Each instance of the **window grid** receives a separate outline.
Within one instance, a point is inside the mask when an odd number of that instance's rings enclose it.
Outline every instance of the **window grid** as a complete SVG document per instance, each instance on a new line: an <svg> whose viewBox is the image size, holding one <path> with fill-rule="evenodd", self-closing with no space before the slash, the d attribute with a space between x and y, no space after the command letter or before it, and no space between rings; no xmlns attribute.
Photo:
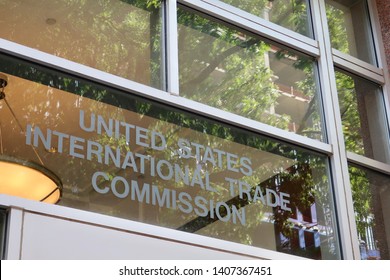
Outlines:
<svg viewBox="0 0 390 280"><path fill-rule="evenodd" d="M341 156L346 153L342 133L341 119L339 115L339 104L337 96L337 91L333 61L327 58L332 58L332 50L327 27L327 21L324 1L319 1L317 14L319 14L321 26L317 29L322 35L318 37L324 48L323 60L325 65L323 71L323 75L329 76L328 85L328 90L323 92L323 99L328 98L331 105L325 113L327 119L332 115L333 121L328 120L328 132L330 135L330 143L332 143L336 151L331 158L334 188L336 203L338 207L337 213L339 221L339 226L343 256L344 259L358 258L359 254L358 247L353 244L357 244L357 240L354 236L355 231L354 226L355 222L353 208L352 193L345 190L345 187L339 187L349 184L349 179L343 174L348 174L348 165L346 159ZM324 94L325 92L328 92L332 94Z"/></svg>
<svg viewBox="0 0 390 280"><path fill-rule="evenodd" d="M325 8L325 2L321 0L319 1L311 1L311 6L316 44L310 44L310 39L305 42L307 49L318 43L318 50L310 52L310 55L317 56L320 72L320 84L322 92L322 99L325 110L325 123L327 127L328 140L333 149L333 153L330 159L332 168L333 182L334 186L338 186L335 191L336 204L338 205L338 214L343 256L346 259L354 258L359 259L360 255L356 230L353 204L348 175L348 161L352 161L355 163L389 174L390 166L346 151L342 134L341 119L339 115L337 91L335 77L335 73L333 67L336 66L381 85L385 85L385 81L384 70L380 68L331 48L330 41L327 30L327 22ZM245 13L241 13L245 19L260 22L262 27L273 29L273 24L260 19L254 20L252 16ZM265 36L277 41L284 41L276 34L264 32L258 35ZM190 3L193 8L196 2L212 2L207 0L201 1L184 1L178 1L186 4ZM218 7L228 10L228 5L213 2L214 7ZM369 9L372 18L372 1L368 1L370 5ZM374 36L375 40L375 46L378 46L378 36ZM283 33L291 35L293 32L286 30ZM294 38L300 37L300 34L294 34ZM237 8L229 8L235 13ZM302 50L302 45L295 49ZM388 113L388 102L386 102L386 108ZM219 13L214 13L213 16L219 15ZM201 10L206 10L203 6ZM291 46L288 41L287 45ZM286 40L282 43L286 44ZM328 94L330 92L330 99Z"/></svg>
<svg viewBox="0 0 390 280"><path fill-rule="evenodd" d="M4 40L0 38L0 51L32 61L66 72L78 75L109 86L124 90L180 108L235 125L252 131L270 136L328 155L330 159L332 176L335 195L342 247L343 259L360 259L351 191L348 177L348 161L390 175L390 165L366 158L346 151L343 140L334 69L334 65L348 71L352 72L383 86L387 114L389 120L389 89L386 65L382 60L383 51L379 46L378 23L373 23L375 45L377 49L379 65L384 68L379 68L332 49L327 34L327 25L324 0L310 1L312 13L315 39L314 40L245 13L238 14L236 9L218 1L182 0L175 1L167 0L165 5L167 18L166 26L167 44L167 92L159 90L143 85L94 69ZM317 58L320 79L320 83L328 143L324 143L291 133L224 112L215 109L180 97L178 75L177 23L175 14L177 3L199 10L223 21L227 21L249 31ZM372 18L376 15L375 1L368 0L369 8Z"/></svg>

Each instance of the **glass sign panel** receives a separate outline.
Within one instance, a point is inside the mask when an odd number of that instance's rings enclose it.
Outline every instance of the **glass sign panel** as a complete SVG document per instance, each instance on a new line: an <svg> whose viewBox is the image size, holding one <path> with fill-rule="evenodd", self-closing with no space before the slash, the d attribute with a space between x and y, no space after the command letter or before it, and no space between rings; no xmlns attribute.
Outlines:
<svg viewBox="0 0 390 280"><path fill-rule="evenodd" d="M272 139L166 106L82 80L0 56L0 70L9 78L4 100L0 100L1 150L5 155L34 162L54 172L62 181L63 187L60 205L76 208L249 245L315 259L339 259L340 253L327 157Z"/></svg>

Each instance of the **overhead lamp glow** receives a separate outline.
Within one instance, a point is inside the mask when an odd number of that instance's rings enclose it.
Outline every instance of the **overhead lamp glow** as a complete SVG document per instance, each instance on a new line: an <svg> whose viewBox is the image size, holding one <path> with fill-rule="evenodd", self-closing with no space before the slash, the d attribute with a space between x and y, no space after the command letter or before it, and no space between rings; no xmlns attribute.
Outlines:
<svg viewBox="0 0 390 280"><path fill-rule="evenodd" d="M37 164L7 156L0 155L0 194L5 194L19 197L44 202L54 204L58 202L61 196L62 184L58 177L49 170Z"/></svg>
<svg viewBox="0 0 390 280"><path fill-rule="evenodd" d="M58 202L61 196L62 184L59 178L49 170L44 167L41 160L42 165L37 164L32 162L20 159L3 154L2 135L0 126L0 194L5 194L19 197L53 204ZM14 117L23 132L22 128L12 109L6 99L5 88L8 84L8 77L4 74L0 72L0 101L4 100L6 106Z"/></svg>

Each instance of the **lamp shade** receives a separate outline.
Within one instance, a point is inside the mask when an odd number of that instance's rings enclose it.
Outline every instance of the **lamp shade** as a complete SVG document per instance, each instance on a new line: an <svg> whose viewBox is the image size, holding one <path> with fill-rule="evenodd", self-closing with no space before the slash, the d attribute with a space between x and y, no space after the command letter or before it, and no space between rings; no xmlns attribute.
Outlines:
<svg viewBox="0 0 390 280"><path fill-rule="evenodd" d="M48 169L35 163L7 156L0 155L0 194L5 194L19 197L53 204L58 202L61 196L62 184L58 177Z"/></svg>

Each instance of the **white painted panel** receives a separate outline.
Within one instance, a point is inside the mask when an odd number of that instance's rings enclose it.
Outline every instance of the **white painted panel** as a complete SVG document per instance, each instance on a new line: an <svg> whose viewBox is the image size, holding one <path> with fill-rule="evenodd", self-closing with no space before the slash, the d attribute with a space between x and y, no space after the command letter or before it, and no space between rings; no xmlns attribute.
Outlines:
<svg viewBox="0 0 390 280"><path fill-rule="evenodd" d="M9 260L16 260L20 259L21 244L23 221L23 210L15 208L11 208L8 215L7 235L8 236L7 241L5 252L5 258Z"/></svg>
<svg viewBox="0 0 390 280"><path fill-rule="evenodd" d="M141 235L119 230L89 224L26 212L24 218L22 248L21 251L21 259L242 259L246 257L233 254L180 243Z"/></svg>

